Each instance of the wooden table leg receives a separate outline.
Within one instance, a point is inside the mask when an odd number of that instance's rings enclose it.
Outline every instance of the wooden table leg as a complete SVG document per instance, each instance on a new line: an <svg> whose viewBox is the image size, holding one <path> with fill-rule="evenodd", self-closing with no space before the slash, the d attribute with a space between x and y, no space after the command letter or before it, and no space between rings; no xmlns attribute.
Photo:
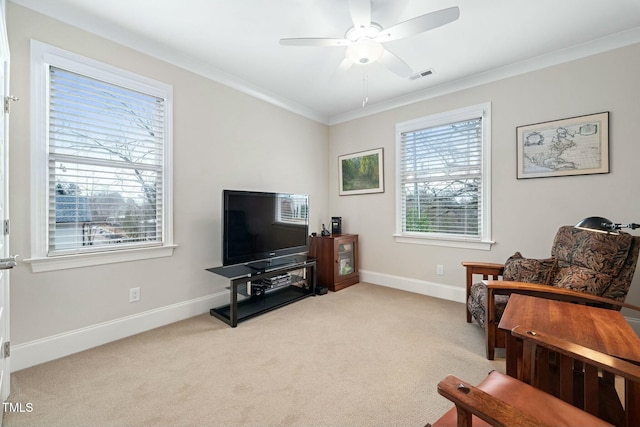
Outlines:
<svg viewBox="0 0 640 427"><path fill-rule="evenodd" d="M626 425L627 427L636 426L640 426L640 383L634 382L630 380L625 380L625 407Z"/></svg>
<svg viewBox="0 0 640 427"><path fill-rule="evenodd" d="M514 378L519 378L519 367L522 363L522 349L521 351L522 342L512 335L509 332L506 336L506 347L505 351L506 361L506 374Z"/></svg>
<svg viewBox="0 0 640 427"><path fill-rule="evenodd" d="M535 357L536 351L536 345L529 341L525 341L522 346L522 350L521 365L519 374L518 379L523 382L529 384L536 386L532 381L534 381L535 377L534 367L535 365L533 358Z"/></svg>
<svg viewBox="0 0 640 427"><path fill-rule="evenodd" d="M574 376L573 359L565 355L558 353L556 353L558 359L559 375L559 397L564 401L573 405L574 399Z"/></svg>
<svg viewBox="0 0 640 427"><path fill-rule="evenodd" d="M598 368L589 364L584 364L584 410L589 413L598 416L599 410L599 383Z"/></svg>

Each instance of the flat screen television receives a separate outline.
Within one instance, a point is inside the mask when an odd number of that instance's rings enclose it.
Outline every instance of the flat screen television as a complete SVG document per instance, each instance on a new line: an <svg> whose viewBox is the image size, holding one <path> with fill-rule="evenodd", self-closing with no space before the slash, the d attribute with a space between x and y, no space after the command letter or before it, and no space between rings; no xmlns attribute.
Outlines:
<svg viewBox="0 0 640 427"><path fill-rule="evenodd" d="M309 223L308 216L309 208L308 195L300 194L223 190L223 265L246 264L260 268L280 257L306 252L308 248Z"/></svg>

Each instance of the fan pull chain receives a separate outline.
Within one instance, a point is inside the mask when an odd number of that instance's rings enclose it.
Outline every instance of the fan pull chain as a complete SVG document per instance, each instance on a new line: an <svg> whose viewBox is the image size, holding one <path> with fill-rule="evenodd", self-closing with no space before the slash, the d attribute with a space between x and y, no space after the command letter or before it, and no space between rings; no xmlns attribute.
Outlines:
<svg viewBox="0 0 640 427"><path fill-rule="evenodd" d="M363 76L363 95L362 108L363 108L367 105L369 100L368 95L368 76L366 72Z"/></svg>

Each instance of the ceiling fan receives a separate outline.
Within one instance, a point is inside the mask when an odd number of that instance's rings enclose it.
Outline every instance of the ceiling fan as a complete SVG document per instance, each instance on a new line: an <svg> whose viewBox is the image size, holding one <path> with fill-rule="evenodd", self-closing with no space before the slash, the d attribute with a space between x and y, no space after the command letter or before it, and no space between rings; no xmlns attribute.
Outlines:
<svg viewBox="0 0 640 427"><path fill-rule="evenodd" d="M371 0L349 0L349 5L353 26L346 31L344 38L280 38L280 44L286 46L343 47L347 47L345 57L338 68L342 70L347 70L354 64L369 64L377 61L399 76L408 78L412 73L411 67L396 55L384 47L383 43L408 37L433 29L457 20L459 16L459 8L456 6L418 16L385 29L376 22L371 21Z"/></svg>

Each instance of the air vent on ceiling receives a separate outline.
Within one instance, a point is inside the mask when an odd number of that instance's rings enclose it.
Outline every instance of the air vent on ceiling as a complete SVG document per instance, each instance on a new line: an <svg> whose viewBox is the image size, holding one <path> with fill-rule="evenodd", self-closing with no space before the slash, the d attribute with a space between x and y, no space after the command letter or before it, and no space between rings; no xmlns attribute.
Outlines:
<svg viewBox="0 0 640 427"><path fill-rule="evenodd" d="M410 80L414 80L431 75L435 71L432 69L428 69L414 74L409 77Z"/></svg>

